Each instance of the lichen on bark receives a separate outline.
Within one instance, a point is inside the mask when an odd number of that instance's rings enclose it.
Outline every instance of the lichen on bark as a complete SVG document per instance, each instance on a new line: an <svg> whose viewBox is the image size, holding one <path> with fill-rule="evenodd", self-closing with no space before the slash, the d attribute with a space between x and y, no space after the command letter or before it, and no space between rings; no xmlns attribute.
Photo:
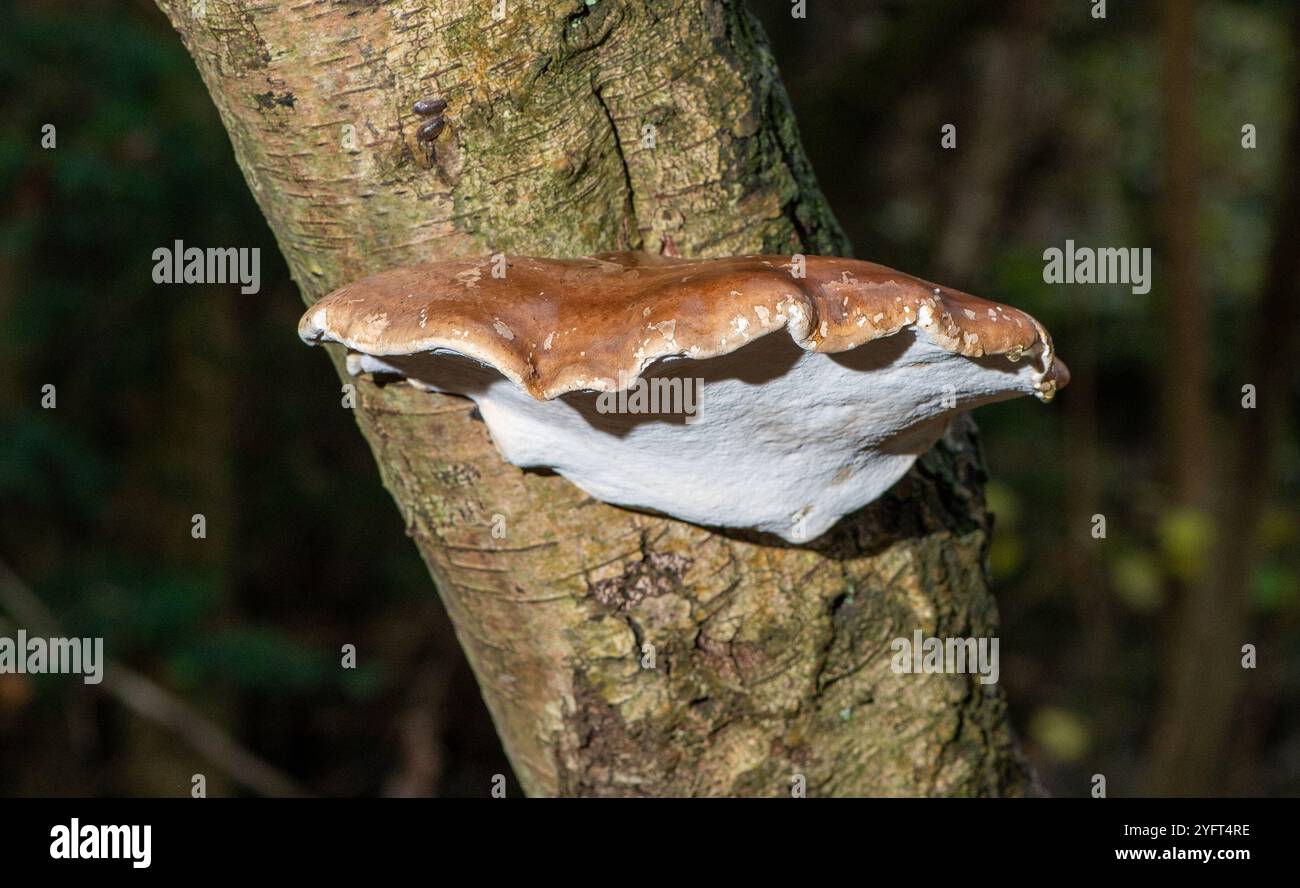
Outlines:
<svg viewBox="0 0 1300 888"><path fill-rule="evenodd" d="M356 419L442 597L518 776L530 795L788 795L797 776L815 794L1017 794L1030 786L1010 732L1002 694L967 675L896 675L890 669L889 639L921 629L930 635L996 635L996 612L982 564L988 536L977 442L964 420L889 494L811 545L797 547L743 533L718 532L594 502L558 476L522 471L502 461L465 400L360 379ZM493 251L565 257L624 247L699 257L753 252L843 254L849 248L813 178L770 52L756 22L736 4L695 0L504 3L441 0L260 4L245 0L206 0L200 15L188 0L157 0L186 42L229 132L237 158L308 303L345 282L393 265ZM416 140L416 99L446 98L448 127L431 146Z"/></svg>

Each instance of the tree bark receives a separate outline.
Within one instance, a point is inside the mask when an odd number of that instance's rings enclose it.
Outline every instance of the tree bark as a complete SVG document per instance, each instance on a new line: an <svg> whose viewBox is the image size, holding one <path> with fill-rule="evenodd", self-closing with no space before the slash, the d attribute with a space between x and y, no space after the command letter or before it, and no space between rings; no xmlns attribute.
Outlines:
<svg viewBox="0 0 1300 888"><path fill-rule="evenodd" d="M1016 751L1001 691L971 675L898 675L890 669L890 640L919 630L935 636L996 636L996 611L983 566L988 533L978 443L964 420L891 493L810 546L796 547L742 533L716 532L595 502L560 477L519 470L500 459L468 401L359 379L356 417L451 616L520 782L533 795L789 794L801 776L809 794L1019 794L1032 783ZM239 162L308 303L345 282L396 264L495 252L569 257L622 247L700 257L765 251L843 254L848 246L815 183L765 39L745 10L720 2L477 2L449 0L275 2L158 0L190 50L229 132ZM417 140L414 100L446 98L448 127L430 148Z"/></svg>

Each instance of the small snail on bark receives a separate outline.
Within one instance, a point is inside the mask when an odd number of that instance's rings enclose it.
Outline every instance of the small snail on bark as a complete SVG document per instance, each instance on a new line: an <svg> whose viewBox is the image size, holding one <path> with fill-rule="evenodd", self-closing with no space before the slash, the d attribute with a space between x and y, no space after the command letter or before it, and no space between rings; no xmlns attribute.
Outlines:
<svg viewBox="0 0 1300 888"><path fill-rule="evenodd" d="M419 116L429 118L426 122L422 123L417 131L416 138L422 142L434 142L446 127L446 121L442 114L448 105L445 99L423 99L414 103L413 110Z"/></svg>

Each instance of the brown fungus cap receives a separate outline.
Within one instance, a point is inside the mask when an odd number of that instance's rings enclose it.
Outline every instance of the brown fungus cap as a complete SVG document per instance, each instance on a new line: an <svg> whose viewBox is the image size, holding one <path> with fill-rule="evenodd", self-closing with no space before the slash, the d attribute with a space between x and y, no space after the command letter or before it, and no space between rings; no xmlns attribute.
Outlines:
<svg viewBox="0 0 1300 888"><path fill-rule="evenodd" d="M336 341L360 353L382 357L450 350L490 365L538 399L550 399L575 390L614 391L659 359L678 356L700 359L727 354L783 326L796 343L809 351L842 352L909 327L919 328L944 349L969 357L1030 355L1039 362L1038 395L1046 401L1069 381L1068 369L1056 359L1047 330L1026 313L869 262L821 256L804 256L804 276L796 278L797 261L788 256L756 255L691 261L623 251L570 260L519 257L449 260L384 271L333 291L305 313L298 330L305 342Z"/></svg>

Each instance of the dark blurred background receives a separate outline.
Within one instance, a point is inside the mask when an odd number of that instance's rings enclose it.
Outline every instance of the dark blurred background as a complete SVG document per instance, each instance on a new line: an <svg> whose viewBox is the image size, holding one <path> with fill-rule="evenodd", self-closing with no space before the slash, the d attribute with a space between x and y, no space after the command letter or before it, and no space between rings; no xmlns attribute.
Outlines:
<svg viewBox="0 0 1300 888"><path fill-rule="evenodd" d="M1083 796L1102 772L1113 796L1147 793L1300 794L1300 452L1294 320L1300 209L1291 204L1300 155L1290 133L1297 103L1295 2L1109 2L1105 21L1091 18L1091 1L809 0L803 21L784 0L756 0L820 180L858 255L1028 310L1051 329L1075 382L1049 409L1027 399L980 409L996 525L990 559L1002 616L1001 679L1027 752L1050 793ZM33 607L68 635L107 635L109 652L142 682L98 689L67 677L0 675L0 795L179 795L203 772L211 795L289 787L324 795L485 795L493 774L510 772L446 618L322 354L300 346L295 330L302 304L234 162L222 125L179 39L148 0L0 0L0 635L30 623ZM151 251L178 238L189 244L261 246L263 291L245 297L236 286L153 286ZM1044 285L1042 251L1071 238L1081 245L1152 247L1156 260L1153 290ZM339 670L341 645L358 646L358 669ZM1244 642L1258 646L1258 669L1238 668ZM207 515L208 539L190 538L193 512ZM1259 386L1259 408L1242 408L1244 384ZM941 126L957 126L957 149L940 147ZM57 149L39 147L45 123L57 126ZM44 384L56 385L57 409L41 409ZM1243 125L1256 126L1258 147L1242 147ZM1106 516L1106 539L1092 537L1095 514Z"/></svg>

